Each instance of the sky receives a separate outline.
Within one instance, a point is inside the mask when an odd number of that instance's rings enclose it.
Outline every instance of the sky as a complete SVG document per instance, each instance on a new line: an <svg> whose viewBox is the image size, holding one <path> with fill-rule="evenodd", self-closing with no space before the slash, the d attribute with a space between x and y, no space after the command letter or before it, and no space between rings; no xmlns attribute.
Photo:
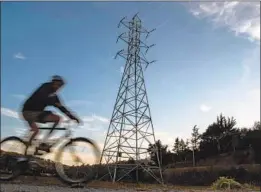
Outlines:
<svg viewBox="0 0 261 192"><path fill-rule="evenodd" d="M148 51L147 59L156 61L145 72L145 80L156 139L160 139L171 148L176 137L189 138L194 124L199 127L201 133L206 130L207 126L215 121L217 116L222 113L226 116L235 117L238 127L249 127L260 120L260 3L248 2L197 2L193 3L185 2L3 2L1 8L1 137L22 134L27 129L24 121L20 119L18 114L24 100L42 83L48 81L52 75L57 74L66 77L67 84L60 93L63 101L68 107L84 120L84 125L74 130L75 136L85 136L96 140L98 144L102 148L115 102L125 61L121 59L114 59L115 54L126 46L121 43L116 44L117 36L125 29L116 27L123 17L130 18L138 12L145 28L150 29L157 28L147 39L149 44L157 44Z"/></svg>

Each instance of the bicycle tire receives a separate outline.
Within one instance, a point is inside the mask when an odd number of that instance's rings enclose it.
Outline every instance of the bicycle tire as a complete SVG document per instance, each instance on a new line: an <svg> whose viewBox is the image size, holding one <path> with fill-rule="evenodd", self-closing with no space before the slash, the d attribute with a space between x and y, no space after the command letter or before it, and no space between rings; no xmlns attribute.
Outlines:
<svg viewBox="0 0 261 192"><path fill-rule="evenodd" d="M100 160L100 156L101 154L99 149L97 145L91 139L82 137L75 137L77 138L73 138L59 148L58 152L55 157L56 160L55 167L58 177L63 183L70 184L82 183L86 183L93 179L88 178L84 178L75 180L68 177L64 172L64 165L58 162L60 162L61 155L65 148L71 145L75 142L83 142L87 143L91 145L95 155L96 162L98 162Z"/></svg>
<svg viewBox="0 0 261 192"><path fill-rule="evenodd" d="M15 162L15 163L12 167L13 170L15 170L15 173L12 173L10 177L4 178L1 177L1 173L0 176L0 181L8 181L13 180L22 174L22 173L26 171L27 167L27 166L23 164L24 162L25 161L17 163L17 161L15 161L16 158L14 157L9 157L11 158L7 157L10 158L7 160L14 159ZM26 149L26 145L25 141L24 141L20 138L15 136L11 136L9 137L8 137L4 139L0 142L0 146L5 142L9 141L18 142L19 142L25 146Z"/></svg>

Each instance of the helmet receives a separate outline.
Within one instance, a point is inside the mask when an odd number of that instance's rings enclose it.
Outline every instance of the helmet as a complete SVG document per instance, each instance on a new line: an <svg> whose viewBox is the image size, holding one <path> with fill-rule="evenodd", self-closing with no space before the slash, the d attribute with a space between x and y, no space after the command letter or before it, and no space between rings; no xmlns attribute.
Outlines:
<svg viewBox="0 0 261 192"><path fill-rule="evenodd" d="M53 76L52 77L52 82L57 81L61 82L62 84L66 84L65 83L64 79L60 76L59 75L55 75Z"/></svg>

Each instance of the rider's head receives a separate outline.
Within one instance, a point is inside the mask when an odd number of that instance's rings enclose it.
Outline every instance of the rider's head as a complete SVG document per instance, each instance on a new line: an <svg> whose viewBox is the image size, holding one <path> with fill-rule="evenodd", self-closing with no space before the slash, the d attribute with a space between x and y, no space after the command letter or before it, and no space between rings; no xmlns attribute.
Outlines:
<svg viewBox="0 0 261 192"><path fill-rule="evenodd" d="M52 85L55 91L56 91L62 87L65 83L64 79L60 76L58 75L54 75L52 78L51 83L52 81Z"/></svg>

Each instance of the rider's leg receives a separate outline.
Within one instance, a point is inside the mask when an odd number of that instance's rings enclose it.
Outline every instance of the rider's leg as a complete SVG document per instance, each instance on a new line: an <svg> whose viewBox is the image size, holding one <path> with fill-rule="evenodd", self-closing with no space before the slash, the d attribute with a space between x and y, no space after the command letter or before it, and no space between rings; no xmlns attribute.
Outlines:
<svg viewBox="0 0 261 192"><path fill-rule="evenodd" d="M59 124L61 118L60 117L60 116L53 114L49 113L51 114L46 115L44 119L43 119L45 123L51 123L49 122L53 123L53 125L49 133L44 137L43 141L47 141L50 137L53 132L55 127Z"/></svg>
<svg viewBox="0 0 261 192"><path fill-rule="evenodd" d="M28 145L31 145L32 142L35 137L36 137L39 132L39 128L37 126L35 122L28 122L29 125L31 129L32 132L33 130L33 133L30 138L28 142Z"/></svg>
<svg viewBox="0 0 261 192"><path fill-rule="evenodd" d="M31 144L33 140L37 135L39 132L38 126L36 125L37 119L38 114L39 116L39 112L31 111L24 111L23 110L22 115L24 119L28 124L31 129L31 130L33 133L29 139L28 144L28 145L32 145Z"/></svg>
<svg viewBox="0 0 261 192"><path fill-rule="evenodd" d="M51 146L46 143L46 142L49 138L53 131L55 127L59 124L60 118L59 116L54 114L50 111L43 111L38 117L38 122L43 123L54 123L49 133L43 138L41 143L38 148L38 149L43 150L47 152L49 152L51 147Z"/></svg>

